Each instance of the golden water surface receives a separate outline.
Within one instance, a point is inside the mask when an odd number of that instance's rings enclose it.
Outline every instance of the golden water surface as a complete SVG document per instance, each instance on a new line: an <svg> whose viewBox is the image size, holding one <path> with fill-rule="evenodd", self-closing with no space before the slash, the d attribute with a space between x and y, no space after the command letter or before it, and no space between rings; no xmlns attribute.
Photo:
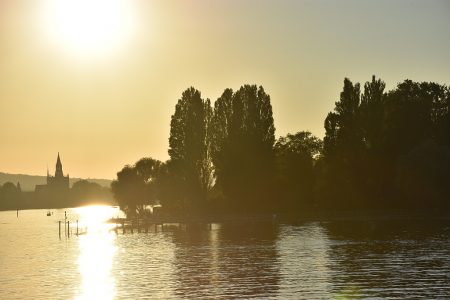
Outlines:
<svg viewBox="0 0 450 300"><path fill-rule="evenodd" d="M73 209L52 210L49 217L46 210L19 211L0 212L0 299L127 299L146 298L156 299L181 298L185 299L204 298L234 299L238 298L291 299L319 299L357 297L402 298L450 298L450 225L446 222L313 222L298 224L281 224L270 222L236 222L190 227L166 226L164 230L151 228L148 233L114 233L112 225L103 222L122 213L115 207L93 206ZM71 235L67 237L63 228L59 238L57 221L65 219L65 211L70 222ZM78 226L80 235L76 236L76 219Z"/></svg>

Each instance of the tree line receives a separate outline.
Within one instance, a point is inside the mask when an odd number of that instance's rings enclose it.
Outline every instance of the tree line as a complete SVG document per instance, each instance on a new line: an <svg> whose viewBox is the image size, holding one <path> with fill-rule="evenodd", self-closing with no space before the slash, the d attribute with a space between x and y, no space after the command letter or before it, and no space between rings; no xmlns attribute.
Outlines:
<svg viewBox="0 0 450 300"><path fill-rule="evenodd" d="M450 91L447 86L435 83L406 80L390 91L385 91L385 83L373 76L371 81L365 83L362 92L360 85L345 78L343 89L333 111L328 114L324 122L325 134L323 141L306 130L276 138L270 97L261 86L245 85L236 90L226 89L213 105L209 99L203 99L200 92L192 87L183 92L175 107L171 120L168 152L171 159L164 162L148 157L123 168L112 183L112 191L121 208L130 216L147 212L149 206L160 204L166 213L189 215L212 213L297 213L302 211L348 209L437 209L450 207L450 122L449 113Z"/></svg>

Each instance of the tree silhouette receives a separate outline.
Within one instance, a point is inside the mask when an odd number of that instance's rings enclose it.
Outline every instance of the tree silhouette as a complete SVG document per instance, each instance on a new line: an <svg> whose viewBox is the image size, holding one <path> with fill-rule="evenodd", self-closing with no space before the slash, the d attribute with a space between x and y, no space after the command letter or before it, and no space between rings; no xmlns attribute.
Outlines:
<svg viewBox="0 0 450 300"><path fill-rule="evenodd" d="M359 174L361 171L361 158L363 146L362 128L359 123L360 87L359 83L354 84L347 78L345 78L343 90L340 95L340 100L336 102L334 112L329 113L325 121L324 154L324 159L326 162L326 167L323 171L328 193L327 199L328 205L335 206L351 206L361 199L359 188L361 185L359 181ZM349 203L344 204L342 199L344 199ZM342 200L336 203L335 199L340 199Z"/></svg>
<svg viewBox="0 0 450 300"><path fill-rule="evenodd" d="M385 87L385 83L379 79L377 81L373 75L371 82L366 82L364 86L364 92L361 96L360 115L363 139L366 149L375 151L379 151L382 146L383 125L384 113L384 106L385 96L384 91Z"/></svg>
<svg viewBox="0 0 450 300"><path fill-rule="evenodd" d="M98 183L90 182L87 180L80 180L75 182L70 190L71 198L73 205L77 206L89 203L97 203L105 201L108 197L107 196L108 190L99 185Z"/></svg>
<svg viewBox="0 0 450 300"><path fill-rule="evenodd" d="M210 140L209 136L212 111L209 99L203 100L199 91L192 87L184 91L175 108L175 112L172 116L171 121L169 144L169 153L171 160L168 171L176 174L172 175L177 179L177 188L182 189L183 199L172 199L179 202L182 209L194 212L198 212L206 207L207 195L212 183L212 166L210 154Z"/></svg>
<svg viewBox="0 0 450 300"><path fill-rule="evenodd" d="M344 82L344 89L334 111L329 113L325 121L324 159L319 165L320 177L318 190L322 192L322 203L329 207L370 208L409 207L404 198L412 198L406 188L405 182L413 182L412 178L425 178L436 160L423 160L423 153L435 153L444 166L447 162L442 147L447 146L450 129L449 122L449 91L446 86L426 82L418 83L407 79L394 89L385 94L385 83L373 76L371 82L366 83L358 105L359 84L352 85L348 78ZM442 179L436 179L435 185L427 184L421 191L435 198L429 187L433 186L438 190L446 190L441 188ZM410 158L417 158L416 167ZM425 195L418 191L415 195ZM438 206L443 204L437 200ZM428 180L423 179L423 185ZM441 196L446 192L439 192ZM411 207L416 206L411 202Z"/></svg>
<svg viewBox="0 0 450 300"><path fill-rule="evenodd" d="M120 207L128 216L133 216L144 213L147 205L153 205L158 203L157 192L156 179L159 175L162 163L160 161L150 158L144 158L140 160L133 166L126 165L122 170L117 173L117 180L114 180L111 184L111 188L114 196L117 200Z"/></svg>
<svg viewBox="0 0 450 300"><path fill-rule="evenodd" d="M337 209L446 208L450 207L449 173L450 119L450 91L447 86L429 82L420 83L406 80L387 93L383 81L373 76L360 93L360 85L345 78L343 89L333 111L328 114L324 122L325 132L323 143L309 132L302 131L279 138L275 144L275 130L270 98L261 86L245 85L236 91L227 88L214 104L214 112L208 99L203 100L199 91L193 88L184 91L176 106L171 121L169 144L170 160L164 163L148 158L140 160L133 166L125 166L118 174L118 179L112 183L112 189L122 208L132 215L149 204L161 203L166 212L172 214L190 214L210 211L240 213L274 212L293 213L314 209Z"/></svg>
<svg viewBox="0 0 450 300"><path fill-rule="evenodd" d="M2 185L0 185L0 209L7 209L5 210L12 209L14 210L22 207L22 194L19 183L17 186L14 183L10 182L6 182Z"/></svg>
<svg viewBox="0 0 450 300"><path fill-rule="evenodd" d="M359 117L364 149L361 158L361 165L359 177L364 179L360 181L362 194L360 195L372 202L371 206L383 207L386 203L384 195L390 192L385 188L387 175L385 172L387 163L384 157L384 151L383 147L384 139L384 130L385 108L386 94L384 93L385 87L385 83L379 79L377 80L373 75L372 80L364 84L364 91L361 97L361 102L359 110Z"/></svg>
<svg viewBox="0 0 450 300"><path fill-rule="evenodd" d="M307 131L303 131L295 134L289 134L285 137L280 137L275 145L277 172L276 176L277 190L277 196L280 200L277 206L278 210L286 213L299 213L301 209L312 209L313 205L315 181L315 177L313 169L314 165L314 158L320 154L322 149L322 141Z"/></svg>
<svg viewBox="0 0 450 300"><path fill-rule="evenodd" d="M275 140L274 134L275 130L270 101L270 96L266 94L263 88L255 85L245 85L233 94L232 89L226 89L220 98L216 101L214 109L212 143L212 156L215 168L216 183L227 199L226 207L234 211L248 212L262 210L266 210L273 204L270 197L274 170L274 154L273 147Z"/></svg>

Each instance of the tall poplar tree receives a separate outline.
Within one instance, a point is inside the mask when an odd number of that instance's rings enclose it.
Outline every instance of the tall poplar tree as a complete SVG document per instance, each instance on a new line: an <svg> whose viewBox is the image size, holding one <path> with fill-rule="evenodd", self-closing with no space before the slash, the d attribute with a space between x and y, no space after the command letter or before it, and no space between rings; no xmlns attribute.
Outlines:
<svg viewBox="0 0 450 300"><path fill-rule="evenodd" d="M272 202L271 196L274 170L274 154L275 130L272 113L272 108L269 95L265 93L264 89L255 85L245 85L235 92L230 89L226 89L220 98L215 102L213 122L212 147L212 156L215 168L216 184L223 193L226 199L226 206L233 211L244 212L263 211L269 209Z"/></svg>
<svg viewBox="0 0 450 300"><path fill-rule="evenodd" d="M198 212L206 207L207 194L212 182L212 167L210 155L210 144L209 140L210 124L212 113L211 105L209 99L203 100L199 91L192 87L184 91L175 108L175 113L172 115L170 127L169 149L168 151L171 159L170 168L170 172L172 176L177 178L176 182L180 185L174 188L180 189L182 199L173 199L170 201L177 201L181 209L187 212Z"/></svg>

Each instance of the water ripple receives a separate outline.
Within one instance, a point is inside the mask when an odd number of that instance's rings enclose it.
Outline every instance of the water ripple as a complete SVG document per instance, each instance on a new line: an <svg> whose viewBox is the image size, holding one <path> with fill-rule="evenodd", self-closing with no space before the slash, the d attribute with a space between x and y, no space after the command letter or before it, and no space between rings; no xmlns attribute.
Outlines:
<svg viewBox="0 0 450 300"><path fill-rule="evenodd" d="M326 299L339 297L408 299L419 298L450 298L450 227L448 223L419 222L346 222L306 223L298 225L263 223L214 224L211 230L206 226L191 228L172 226L156 232L127 234L104 232L89 233L85 236L58 239L56 220L45 217L45 211L26 211L18 220L13 212L0 212L0 299L63 299L74 298L119 299L225 299L248 298L281 299Z"/></svg>

